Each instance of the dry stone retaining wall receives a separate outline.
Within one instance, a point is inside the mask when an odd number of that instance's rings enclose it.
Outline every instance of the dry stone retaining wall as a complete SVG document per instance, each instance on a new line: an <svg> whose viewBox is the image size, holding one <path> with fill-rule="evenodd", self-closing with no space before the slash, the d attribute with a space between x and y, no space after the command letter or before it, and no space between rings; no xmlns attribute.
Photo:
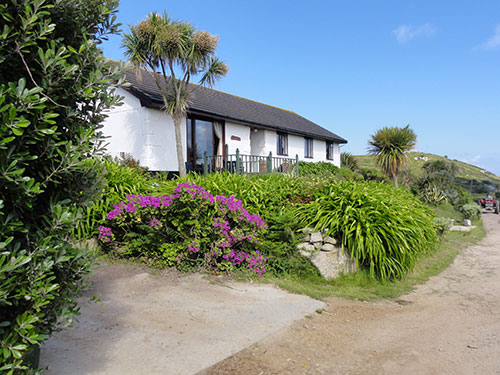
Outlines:
<svg viewBox="0 0 500 375"><path fill-rule="evenodd" d="M343 252L341 246L338 245L336 239L326 235L327 230L322 232L314 231L311 227L303 230L304 234L303 242L297 245L298 250L301 255L310 259L312 264L317 268L323 278L328 280L336 278L342 273L350 273L356 271L356 259L351 260L348 252Z"/></svg>

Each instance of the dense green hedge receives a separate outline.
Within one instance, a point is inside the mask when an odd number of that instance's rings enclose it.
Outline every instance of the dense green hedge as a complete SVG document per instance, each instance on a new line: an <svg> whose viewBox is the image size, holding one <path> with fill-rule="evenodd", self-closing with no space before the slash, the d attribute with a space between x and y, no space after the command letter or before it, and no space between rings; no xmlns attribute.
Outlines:
<svg viewBox="0 0 500 375"><path fill-rule="evenodd" d="M236 196L249 211L262 217L269 227L262 239L262 245L268 259L266 269L276 274L289 273L315 273L308 260L298 255L295 246L297 242L296 233L303 227L314 226L320 229L328 228L331 235L338 238L363 267L368 267L372 275L383 279L400 278L413 267L417 258L433 248L437 238L433 212L405 189L395 189L392 185L341 178L336 175L323 174L297 178L284 175L247 176L221 173L204 176L192 174L183 179L168 180L160 178L150 178L129 168L121 170L108 165L110 186L118 186L120 180L127 182L121 186L125 193L134 187L143 194L155 196L172 194L177 184L188 182L202 187L214 195ZM112 197L118 197L115 189L108 187Z"/></svg>
<svg viewBox="0 0 500 375"><path fill-rule="evenodd" d="M84 161L100 150L99 129L104 116L103 111L117 104L118 99L111 88L117 81L117 68L103 57L98 45L106 34L116 32L113 15L118 1L87 1L26 0L22 1L1 1L0 6L0 188L0 374L18 374L27 372L23 359L26 352L40 344L59 325L72 320L73 314L78 312L75 298L81 291L85 275L91 270L92 252L82 246L75 246L71 234L84 205L92 200L96 191L100 189L100 166L91 167Z"/></svg>

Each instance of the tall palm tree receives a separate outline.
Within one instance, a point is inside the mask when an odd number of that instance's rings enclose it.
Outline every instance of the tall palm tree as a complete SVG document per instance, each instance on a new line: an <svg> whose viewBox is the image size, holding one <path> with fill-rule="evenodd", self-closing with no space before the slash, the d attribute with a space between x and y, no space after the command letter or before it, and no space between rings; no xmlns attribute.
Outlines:
<svg viewBox="0 0 500 375"><path fill-rule="evenodd" d="M398 174L401 168L405 163L407 159L406 152L414 148L416 144L416 136L412 129L410 129L408 124L405 128L393 127L384 127L376 132L369 141L369 146L368 153L376 155L376 160L383 172L386 175L393 180L395 187L398 187Z"/></svg>
<svg viewBox="0 0 500 375"><path fill-rule="evenodd" d="M172 117L175 127L175 138L179 172L180 176L185 176L186 172L181 135L181 126L192 97L193 88L190 84L191 79L198 76L200 85L212 86L217 79L225 75L229 70L226 64L218 59L214 54L218 43L218 38L205 31L199 31L188 22L174 21L166 14L150 13L148 17L134 26L130 26L130 33L125 33L123 39L125 54L135 67L148 70L152 75L163 97L165 111Z"/></svg>

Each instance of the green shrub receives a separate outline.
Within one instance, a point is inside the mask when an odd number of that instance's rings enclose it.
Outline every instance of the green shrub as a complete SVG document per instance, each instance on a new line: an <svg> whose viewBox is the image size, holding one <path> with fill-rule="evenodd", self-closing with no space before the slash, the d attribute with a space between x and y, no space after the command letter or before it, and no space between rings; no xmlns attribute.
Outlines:
<svg viewBox="0 0 500 375"><path fill-rule="evenodd" d="M170 195L155 196L129 195L126 201L118 203L107 215L109 227L99 226L99 238L105 246L118 244L120 254L159 261L164 266L178 265L180 269L191 269L201 267L208 270L229 271L236 267L244 266L260 275L266 272L264 265L265 259L260 248L262 232L268 227L258 215L251 214L243 207L242 202L233 196L213 195L203 188L192 183L185 182L178 185Z"/></svg>
<svg viewBox="0 0 500 375"><path fill-rule="evenodd" d="M482 214L481 209L476 203L470 203L462 206L460 210L463 214L465 219L473 220L476 219L480 219Z"/></svg>
<svg viewBox="0 0 500 375"><path fill-rule="evenodd" d="M362 177L360 175L347 168L340 168L331 163L327 162L304 162L300 161L299 164L299 172L300 176L322 175L335 176L342 178L350 178L359 179Z"/></svg>
<svg viewBox="0 0 500 375"><path fill-rule="evenodd" d="M84 208L84 214L73 230L74 237L80 240L84 240L92 237L98 234L98 226L103 223L108 212L112 209L114 205L125 199L127 195L134 194L148 194L153 191L158 183L153 179L149 178L143 169L124 165L120 161L107 158L96 158L90 159L85 162L91 170L102 170L104 187L99 192L98 197Z"/></svg>
<svg viewBox="0 0 500 375"><path fill-rule="evenodd" d="M434 221L438 235L442 235L451 229L453 221L449 218L443 217L439 217L434 219Z"/></svg>
<svg viewBox="0 0 500 375"><path fill-rule="evenodd" d="M85 160L101 150L102 145L98 138L100 125L105 116L103 111L118 103L118 98L110 87L114 82L118 68L103 58L98 45L107 34L117 31L113 17L118 1L87 1L25 0L21 1L3 1L0 5L0 118L0 359L0 373L15 374L26 373L21 359L24 352L38 345L61 323L67 323L78 310L74 297L81 293L85 274L91 269L92 253L87 248L75 246L70 234L85 204L101 188L99 170L93 170Z"/></svg>
<svg viewBox="0 0 500 375"><path fill-rule="evenodd" d="M296 214L303 227L314 227L319 230L327 229L331 236L341 239L342 245L348 249L351 256L356 258L361 265L369 268L371 275L382 279L401 278L413 267L418 256L434 248L437 236L433 220L434 214L407 191L403 189L396 189L389 185L371 182L341 181L329 185L319 197L309 204L297 206Z"/></svg>

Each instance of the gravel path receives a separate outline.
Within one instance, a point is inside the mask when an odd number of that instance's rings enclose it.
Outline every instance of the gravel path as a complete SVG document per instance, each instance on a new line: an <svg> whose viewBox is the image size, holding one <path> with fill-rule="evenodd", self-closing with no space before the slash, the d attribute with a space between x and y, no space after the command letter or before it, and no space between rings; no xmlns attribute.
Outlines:
<svg viewBox="0 0 500 375"><path fill-rule="evenodd" d="M420 287L412 293L396 301L370 303L344 300L336 298L328 299L324 313L296 322L290 327L248 348L205 371L201 374L243 374L247 375L292 374L353 374L393 375L414 374L438 375L451 374L484 375L500 374L500 219L498 215L489 213L482 216L488 236L478 244L463 251L449 268Z"/></svg>
<svg viewBox="0 0 500 375"><path fill-rule="evenodd" d="M293 322L323 307L323 303L301 295L293 295L270 285L231 282L216 278L208 279L198 274L185 276L172 272L162 275L152 275L141 268L128 265L104 265L92 274L94 289L89 291L86 297L80 300L81 310L80 322L74 327L55 334L42 346L41 367L47 368L46 375L120 375L193 374L208 367L288 326ZM88 300L95 294L102 296L100 303L92 303Z"/></svg>

